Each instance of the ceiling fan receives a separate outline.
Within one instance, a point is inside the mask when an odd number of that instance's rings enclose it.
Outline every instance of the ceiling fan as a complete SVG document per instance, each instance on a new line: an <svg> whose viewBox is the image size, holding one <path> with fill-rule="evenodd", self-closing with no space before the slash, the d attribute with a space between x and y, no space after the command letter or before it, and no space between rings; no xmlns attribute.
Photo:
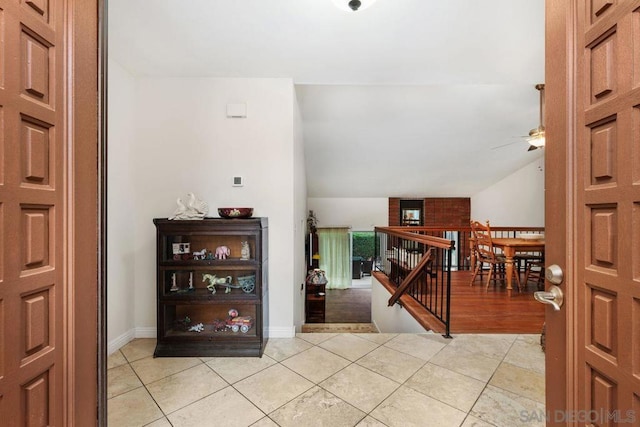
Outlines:
<svg viewBox="0 0 640 427"><path fill-rule="evenodd" d="M540 118L539 127L529 130L529 136L526 141L530 144L528 151L532 151L545 146L545 138L544 115L544 106L545 102L544 95L545 84L538 84L534 87L540 92Z"/></svg>
<svg viewBox="0 0 640 427"><path fill-rule="evenodd" d="M541 83L543 84L538 84L534 87L540 92L540 101L539 105L540 117L539 126L530 130L527 136L522 136L530 145L527 151L532 151L545 146L545 138L544 115L544 103L545 105L544 94L545 84ZM494 147L491 149L496 149L511 145L516 142L509 143Z"/></svg>

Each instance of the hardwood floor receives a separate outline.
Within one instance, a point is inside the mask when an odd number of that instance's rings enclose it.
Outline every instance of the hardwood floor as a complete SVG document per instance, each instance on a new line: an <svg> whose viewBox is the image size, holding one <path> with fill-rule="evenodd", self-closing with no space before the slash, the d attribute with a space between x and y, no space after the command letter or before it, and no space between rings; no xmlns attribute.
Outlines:
<svg viewBox="0 0 640 427"><path fill-rule="evenodd" d="M478 277L472 287L468 285L472 274L466 271L452 273L451 312L451 333L540 333L544 322L544 306L534 300L533 293L536 289L536 284L530 281L525 292L521 293L514 291L510 297L502 284L492 285L487 289ZM325 323L371 323L370 302L371 298L370 289L350 289L346 290L327 290Z"/></svg>
<svg viewBox="0 0 640 427"><path fill-rule="evenodd" d="M330 289L326 290L325 319L326 323L371 323L371 289L362 289L352 288L350 289Z"/></svg>
<svg viewBox="0 0 640 427"><path fill-rule="evenodd" d="M488 290L478 277L473 286L469 286L471 272L452 272L451 319L451 333L540 333L544 322L545 306L533 299L533 292L537 290L536 284L530 281L525 291L521 293L514 291L510 297L502 284L490 285Z"/></svg>
<svg viewBox="0 0 640 427"><path fill-rule="evenodd" d="M372 323L310 323L302 325L301 332L306 333L378 333L378 331Z"/></svg>

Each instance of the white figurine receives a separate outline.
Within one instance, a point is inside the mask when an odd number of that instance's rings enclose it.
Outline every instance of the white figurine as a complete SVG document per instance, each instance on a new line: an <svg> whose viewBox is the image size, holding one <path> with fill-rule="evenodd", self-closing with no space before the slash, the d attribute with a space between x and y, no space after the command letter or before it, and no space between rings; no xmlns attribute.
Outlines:
<svg viewBox="0 0 640 427"><path fill-rule="evenodd" d="M170 289L170 291L174 292L179 290L176 283L176 273L173 273L172 276L172 286Z"/></svg>
<svg viewBox="0 0 640 427"><path fill-rule="evenodd" d="M204 326L203 323L198 323L198 324L191 326L188 330L188 331L201 332L204 330Z"/></svg>
<svg viewBox="0 0 640 427"><path fill-rule="evenodd" d="M241 244L241 260L249 260L250 258L250 249L249 245L247 241L242 241Z"/></svg>
<svg viewBox="0 0 640 427"><path fill-rule="evenodd" d="M188 211L194 216L201 219L208 213L209 208L207 203L199 199L197 199L193 193L187 193L188 200L187 205Z"/></svg>
<svg viewBox="0 0 640 427"><path fill-rule="evenodd" d="M177 198L177 207L172 216L167 219L171 220L188 220L203 219L208 212L209 208L207 203L197 198L193 193L190 192L186 194L188 198L185 206L181 198Z"/></svg>
<svg viewBox="0 0 640 427"><path fill-rule="evenodd" d="M178 219L182 219L185 214L187 209L183 202L181 198L176 199L177 207L173 214L173 215L168 218L170 220Z"/></svg>
<svg viewBox="0 0 640 427"><path fill-rule="evenodd" d="M207 249L205 248L201 249L203 250L198 251L194 251L192 254L194 260L204 260L206 256L207 252Z"/></svg>

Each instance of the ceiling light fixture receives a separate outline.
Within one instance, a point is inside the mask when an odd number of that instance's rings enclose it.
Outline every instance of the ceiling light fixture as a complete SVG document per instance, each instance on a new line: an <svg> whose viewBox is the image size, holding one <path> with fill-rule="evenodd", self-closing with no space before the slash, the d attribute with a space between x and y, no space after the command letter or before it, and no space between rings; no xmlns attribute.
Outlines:
<svg viewBox="0 0 640 427"><path fill-rule="evenodd" d="M530 145L528 152L545 146L546 141L545 138L544 115L544 105L545 101L544 94L545 84L538 84L534 87L540 92L540 101L539 105L540 113L540 118L539 127L529 130L529 136L527 139L527 141Z"/></svg>
<svg viewBox="0 0 640 427"><path fill-rule="evenodd" d="M344 11L351 12L359 11L364 10L371 6L376 0L332 0L335 5L340 9Z"/></svg>

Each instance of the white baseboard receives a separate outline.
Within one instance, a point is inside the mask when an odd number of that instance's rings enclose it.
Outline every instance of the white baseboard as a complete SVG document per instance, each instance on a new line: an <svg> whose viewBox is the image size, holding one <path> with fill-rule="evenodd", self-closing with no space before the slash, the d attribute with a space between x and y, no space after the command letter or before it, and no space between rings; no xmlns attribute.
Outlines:
<svg viewBox="0 0 640 427"><path fill-rule="evenodd" d="M290 327L270 327L268 331L268 338L291 338L295 337L295 325Z"/></svg>
<svg viewBox="0 0 640 427"><path fill-rule="evenodd" d="M156 327L137 327L128 331L114 339L108 342L107 347L108 356L112 354L131 341L136 338L156 338Z"/></svg>
<svg viewBox="0 0 640 427"><path fill-rule="evenodd" d="M109 342L108 341L107 350L107 355L111 355L135 338L135 333L134 328L117 337Z"/></svg>
<svg viewBox="0 0 640 427"><path fill-rule="evenodd" d="M120 336L109 342L107 346L108 356L115 352L135 338L157 338L157 328L153 327L138 327L128 331ZM295 337L295 326L289 327L272 327L267 331L268 337L275 338L291 338Z"/></svg>
<svg viewBox="0 0 640 427"><path fill-rule="evenodd" d="M157 328L155 327L136 327L135 330L135 338L157 338Z"/></svg>

